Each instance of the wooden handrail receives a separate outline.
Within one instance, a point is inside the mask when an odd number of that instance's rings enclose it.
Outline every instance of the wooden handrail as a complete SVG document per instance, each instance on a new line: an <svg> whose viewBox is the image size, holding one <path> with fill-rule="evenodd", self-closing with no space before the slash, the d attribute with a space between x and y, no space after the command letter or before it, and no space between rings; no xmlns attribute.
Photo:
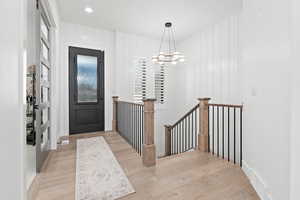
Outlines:
<svg viewBox="0 0 300 200"><path fill-rule="evenodd" d="M194 111L197 109L198 109L199 105L198 103L196 106L195 106L182 117L175 123L173 123L175 124L170 127L173 128L177 125L182 121Z"/></svg>
<svg viewBox="0 0 300 200"><path fill-rule="evenodd" d="M239 105L225 104L210 104L212 103L208 104L209 106L224 107L232 107L235 108L233 107L238 108L243 108L243 105Z"/></svg>
<svg viewBox="0 0 300 200"><path fill-rule="evenodd" d="M141 103L137 103L125 101L117 101L117 102L130 104L133 105L143 106L145 105Z"/></svg>

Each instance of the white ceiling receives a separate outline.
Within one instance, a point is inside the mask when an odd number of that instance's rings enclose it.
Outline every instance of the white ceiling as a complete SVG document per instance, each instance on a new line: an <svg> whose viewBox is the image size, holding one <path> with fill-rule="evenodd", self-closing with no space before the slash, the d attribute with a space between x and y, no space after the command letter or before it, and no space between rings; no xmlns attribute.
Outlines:
<svg viewBox="0 0 300 200"><path fill-rule="evenodd" d="M180 40L189 36L203 27L209 24L215 23L219 20L238 11L241 7L241 0L57 0L61 17L63 21L73 23L80 24L103 29L114 30L152 37L158 38L161 36L164 24L167 20L173 22L177 39ZM83 9L87 6L94 8L94 13L90 14L85 13Z"/></svg>

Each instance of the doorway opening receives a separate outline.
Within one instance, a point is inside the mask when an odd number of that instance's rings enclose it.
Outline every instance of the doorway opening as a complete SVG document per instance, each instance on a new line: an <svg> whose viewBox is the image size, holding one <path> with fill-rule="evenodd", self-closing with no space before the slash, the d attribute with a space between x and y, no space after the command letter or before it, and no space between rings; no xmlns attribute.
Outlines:
<svg viewBox="0 0 300 200"><path fill-rule="evenodd" d="M104 51L75 47L69 47L69 126L70 134L75 134L93 132L104 131L105 127L105 120L104 116L105 110L105 100L104 96L105 92L104 81Z"/></svg>

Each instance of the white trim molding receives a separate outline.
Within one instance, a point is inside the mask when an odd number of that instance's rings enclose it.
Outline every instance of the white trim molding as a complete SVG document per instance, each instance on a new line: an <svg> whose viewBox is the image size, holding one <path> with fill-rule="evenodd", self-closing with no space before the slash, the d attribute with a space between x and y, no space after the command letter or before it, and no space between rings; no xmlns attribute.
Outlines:
<svg viewBox="0 0 300 200"><path fill-rule="evenodd" d="M243 170L250 181L252 185L261 199L264 200L273 200L270 189L269 188L267 185L254 169L250 167L248 163L244 160L243 161L243 166L242 170Z"/></svg>

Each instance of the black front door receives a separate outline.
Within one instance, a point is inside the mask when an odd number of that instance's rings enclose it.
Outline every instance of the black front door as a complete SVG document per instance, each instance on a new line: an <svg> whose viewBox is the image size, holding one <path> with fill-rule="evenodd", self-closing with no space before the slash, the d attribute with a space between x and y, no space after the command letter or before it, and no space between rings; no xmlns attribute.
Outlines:
<svg viewBox="0 0 300 200"><path fill-rule="evenodd" d="M69 47L69 122L70 134L85 133L87 132L104 131L104 51L95 50L73 47Z"/></svg>

